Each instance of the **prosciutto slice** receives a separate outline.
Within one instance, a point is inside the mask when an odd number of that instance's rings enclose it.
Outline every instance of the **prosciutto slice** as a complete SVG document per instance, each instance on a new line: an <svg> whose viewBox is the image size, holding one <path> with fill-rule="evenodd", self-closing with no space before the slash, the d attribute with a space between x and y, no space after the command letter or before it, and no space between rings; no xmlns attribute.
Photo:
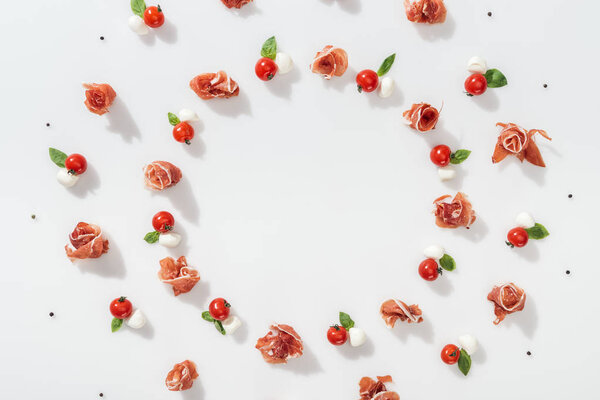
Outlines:
<svg viewBox="0 0 600 400"><path fill-rule="evenodd" d="M380 310L380 314L388 327L393 328L398 319L403 322L414 323L419 323L423 322L422 312L418 305L408 305L404 302L396 299L388 299L382 303Z"/></svg>
<svg viewBox="0 0 600 400"><path fill-rule="evenodd" d="M159 279L164 283L172 285L175 296L191 291L201 278L198 271L194 268L187 265L186 257L182 256L176 260L171 257L167 257L161 260L160 261L160 269L158 273Z"/></svg>
<svg viewBox="0 0 600 400"><path fill-rule="evenodd" d="M434 201L434 214L436 218L435 223L440 227L453 229L462 226L468 228L476 220L476 216L471 204L464 193L458 192L452 201L446 201L452 197L449 195L445 195L438 198Z"/></svg>
<svg viewBox="0 0 600 400"><path fill-rule="evenodd" d="M283 324L275 324L270 327L271 330L263 337L258 339L255 348L259 350L267 363L276 364L287 363L288 359L300 357L303 353L303 344L301 338L291 326Z"/></svg>
<svg viewBox="0 0 600 400"><path fill-rule="evenodd" d="M348 68L348 57L346 51L338 47L328 45L316 54L310 66L311 71L314 73L321 74L324 78L329 80L333 76L342 76Z"/></svg>
<svg viewBox="0 0 600 400"><path fill-rule="evenodd" d="M195 379L199 376L196 370L196 366L194 362L187 360L183 361L183 362L175 364L173 368L169 371L165 380L166 387L170 391L180 391L187 390L191 388Z"/></svg>
<svg viewBox="0 0 600 400"><path fill-rule="evenodd" d="M239 9L246 4L247 4L253 1L254 0L221 0L224 5L228 8L235 8Z"/></svg>
<svg viewBox="0 0 600 400"><path fill-rule="evenodd" d="M386 376L378 376L376 380L369 377L363 377L359 383L359 388L360 400L398 400L400 399L399 395L395 392L387 390L385 384L392 382L392 377L388 375Z"/></svg>
<svg viewBox="0 0 600 400"><path fill-rule="evenodd" d="M82 85L86 89L85 93L86 99L84 102L89 111L98 115L102 115L108 112L111 105L116 97L116 93L112 87L108 84L99 84L95 83L87 84L87 83Z"/></svg>
<svg viewBox="0 0 600 400"><path fill-rule="evenodd" d="M446 18L447 11L445 6L443 0L405 0L404 3L406 14L409 21L419 23L429 23L427 24L443 23Z"/></svg>
<svg viewBox="0 0 600 400"><path fill-rule="evenodd" d="M500 286L494 286L490 293L488 294L487 299L494 303L494 311L496 318L493 324L498 325L503 320L507 314L511 314L515 312L521 311L524 309L526 297L524 290L511 283Z"/></svg>
<svg viewBox="0 0 600 400"><path fill-rule="evenodd" d="M426 132L435 129L440 113L436 108L427 103L412 104L411 109L404 111L403 116L405 123L419 132Z"/></svg>
<svg viewBox="0 0 600 400"><path fill-rule="evenodd" d="M240 95L239 94L239 87L237 83L227 75L227 73L223 71L219 71L216 73L207 73L201 74L193 78L190 82L190 87L202 100L209 100L215 98L228 98Z"/></svg>
<svg viewBox="0 0 600 400"><path fill-rule="evenodd" d="M65 246L65 250L67 255L72 262L77 259L98 258L103 254L107 252L109 248L109 242L103 237L101 228L96 225L83 222L79 222L73 231L69 236L70 244Z"/></svg>
<svg viewBox="0 0 600 400"><path fill-rule="evenodd" d="M150 189L160 191L175 185L179 182L182 177L182 173L180 169L171 163L164 161L154 161L143 168L145 185Z"/></svg>
<svg viewBox="0 0 600 400"><path fill-rule="evenodd" d="M527 130L513 123L497 123L496 126L502 127L499 137L492 156L492 163L498 163L510 155L516 156L522 162L525 160L537 166L546 167L539 149L533 138L535 134L539 134L548 140L552 140L544 130L533 129Z"/></svg>

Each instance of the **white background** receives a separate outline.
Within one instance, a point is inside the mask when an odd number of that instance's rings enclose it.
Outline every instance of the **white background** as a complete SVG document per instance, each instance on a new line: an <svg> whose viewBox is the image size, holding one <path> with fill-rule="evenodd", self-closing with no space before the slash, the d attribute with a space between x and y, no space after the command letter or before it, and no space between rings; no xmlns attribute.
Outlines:
<svg viewBox="0 0 600 400"><path fill-rule="evenodd" d="M227 10L219 0L162 0L167 24L143 39L128 29L129 1L15 1L3 3L0 113L2 117L2 232L0 398L95 399L101 391L107 399L357 399L359 378L391 373L402 399L590 398L597 385L598 331L598 162L598 3L589 1L447 1L448 18L444 25L418 26L406 20L401 0L258 0L239 11ZM554 141L537 140L548 167L544 170L510 158L495 166L489 161L498 135L497 121L546 130ZM292 324L304 339L306 355L283 366L267 365L253 345L273 321ZM63 252L69 233L79 220L100 224L110 240L110 252L99 259L72 265ZM431 202L439 195L467 192L479 217L471 230L442 230L434 225ZM473 99L464 95L465 63L476 54L507 75L509 85ZM192 292L177 297L156 277L161 257L184 255L203 277ZM224 68L241 86L239 98L203 102L187 86L193 75ZM398 89L390 100L355 92L354 77L358 69L375 68L392 52L399 54L390 73ZM273 33L298 68L267 83L257 80L253 70L263 41ZM493 305L485 299L493 285L512 280L527 291L526 309L494 327ZM65 189L54 180L57 170L46 155L49 146L86 155L90 167L74 189ZM327 82L307 70L313 54L328 43L348 50L350 66L344 77ZM517 212L527 210L551 231L549 238L511 251L503 242ZM173 251L142 241L155 211L171 210L186 241ZM457 261L458 269L429 284L416 274L423 247L439 241ZM108 303L125 294L150 318L145 330L110 333ZM468 377L440 361L440 349L468 331L482 342ZM441 183L428 157L431 146L442 143L474 151L450 184ZM216 296L227 297L246 326L233 337L223 337L199 315ZM174 188L157 195L143 188L141 167L156 159L171 161L182 168L184 179ZM421 305L426 322L387 330L377 312L381 301L393 297ZM345 310L370 337L363 348L334 348L325 340L325 330ZM401 112L420 100L443 108L437 130L425 136L402 125ZM185 107L196 109L202 119L191 147L174 142L165 113ZM110 113L100 117L85 110L82 82L109 82L119 95ZM195 360L200 376L191 391L168 393L163 380L174 362Z"/></svg>

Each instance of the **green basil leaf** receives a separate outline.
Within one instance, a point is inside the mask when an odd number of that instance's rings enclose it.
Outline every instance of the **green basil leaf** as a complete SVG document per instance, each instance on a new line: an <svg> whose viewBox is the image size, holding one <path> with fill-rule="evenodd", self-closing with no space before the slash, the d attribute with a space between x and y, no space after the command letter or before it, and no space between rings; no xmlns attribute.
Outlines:
<svg viewBox="0 0 600 400"><path fill-rule="evenodd" d="M170 124L174 126L180 123L181 122L179 118L174 114L170 112L168 114L168 119Z"/></svg>
<svg viewBox="0 0 600 400"><path fill-rule="evenodd" d="M222 335L226 335L225 329L224 328L221 322L221 321L216 320L215 319L214 324L216 328Z"/></svg>
<svg viewBox="0 0 600 400"><path fill-rule="evenodd" d="M113 333L117 331L121 328L123 323L123 319L113 318L111 324L111 330Z"/></svg>
<svg viewBox="0 0 600 400"><path fill-rule="evenodd" d="M344 328L348 330L354 327L355 323L348 314L343 312L339 312L339 319L340 323Z"/></svg>
<svg viewBox="0 0 600 400"><path fill-rule="evenodd" d="M377 72L377 76L382 76L386 74L391 68L395 60L395 58L396 54L394 53L386 58L381 65Z"/></svg>
<svg viewBox="0 0 600 400"><path fill-rule="evenodd" d="M542 239L548 236L550 234L549 233L546 228L542 225L538 223L536 223L533 227L525 229L527 231L529 238L537 240Z"/></svg>
<svg viewBox="0 0 600 400"><path fill-rule="evenodd" d="M157 231L154 231L147 233L144 238L144 240L148 243L152 244L157 242L159 239L160 233Z"/></svg>
<svg viewBox="0 0 600 400"><path fill-rule="evenodd" d="M261 50L261 55L262 57L266 57L274 60L276 56L277 50L277 45L276 41L275 36L271 36L273 37L268 38L264 43Z"/></svg>
<svg viewBox="0 0 600 400"><path fill-rule="evenodd" d="M451 271L455 270L456 266L456 264L454 260L450 255L446 254L444 254L442 258L439 260L440 264L440 265L444 270Z"/></svg>
<svg viewBox="0 0 600 400"><path fill-rule="evenodd" d="M506 78L503 73L496 69L490 69L486 71L485 76L487 82L487 86L491 88L496 88L506 86L508 82Z"/></svg>
<svg viewBox="0 0 600 400"><path fill-rule="evenodd" d="M471 358L467 351L461 348L460 351L460 355L458 361L458 366L461 372L462 372L466 377L471 367Z"/></svg>
<svg viewBox="0 0 600 400"><path fill-rule="evenodd" d="M131 8L134 14L139 15L142 19L144 16L144 12L147 8L144 0L131 0Z"/></svg>
<svg viewBox="0 0 600 400"><path fill-rule="evenodd" d="M65 168L65 161L67 157L67 155L61 151L54 148L49 148L49 154L52 161L58 166L62 168Z"/></svg>
<svg viewBox="0 0 600 400"><path fill-rule="evenodd" d="M207 321L210 322L215 322L214 318L211 316L209 311L204 311L202 314L202 318Z"/></svg>
<svg viewBox="0 0 600 400"><path fill-rule="evenodd" d="M459 164L466 160L472 152L469 150L464 149L460 149L455 152L451 154L450 161L451 164Z"/></svg>

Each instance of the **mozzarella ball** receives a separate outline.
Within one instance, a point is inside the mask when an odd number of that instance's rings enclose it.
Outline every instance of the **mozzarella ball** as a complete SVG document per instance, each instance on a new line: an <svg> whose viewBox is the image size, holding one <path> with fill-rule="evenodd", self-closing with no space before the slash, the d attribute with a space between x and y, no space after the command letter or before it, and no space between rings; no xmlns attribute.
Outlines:
<svg viewBox="0 0 600 400"><path fill-rule="evenodd" d="M166 247L172 248L176 247L180 244L181 240L181 235L180 235L176 233L168 232L170 233L161 233L159 236L159 244L160 244Z"/></svg>
<svg viewBox="0 0 600 400"><path fill-rule="evenodd" d="M130 327L134 329L139 329L143 327L146 323L146 319L144 315L139 309L135 309L129 318L126 319L126 324Z"/></svg>
<svg viewBox="0 0 600 400"><path fill-rule="evenodd" d="M281 74L285 74L291 71L293 67L293 61L289 55L285 53L279 52L276 55L275 62L278 68L278 72Z"/></svg>
<svg viewBox="0 0 600 400"><path fill-rule="evenodd" d="M128 24L131 30L136 33L140 35L144 35L148 33L149 33L149 29L147 25L145 23L143 19L136 15L132 15L128 20Z"/></svg>
<svg viewBox="0 0 600 400"><path fill-rule="evenodd" d="M242 324L241 320L236 316L233 315L221 322L226 334L229 335L233 334Z"/></svg>
<svg viewBox="0 0 600 400"><path fill-rule="evenodd" d="M57 179L59 183L66 187L70 187L74 186L77 182L79 178L79 176L74 174L70 174L66 168L60 168L57 174Z"/></svg>
<svg viewBox="0 0 600 400"><path fill-rule="evenodd" d="M350 342L351 346L356 347L363 345L366 341L366 334L363 329L353 327L349 329L349 334Z"/></svg>
<svg viewBox="0 0 600 400"><path fill-rule="evenodd" d="M469 355L472 355L477 351L478 347L478 343L477 339L473 336L469 334L465 334L460 336L459 335L458 341L459 345L466 350Z"/></svg>
<svg viewBox="0 0 600 400"><path fill-rule="evenodd" d="M424 254L427 258L431 258L435 260L439 260L440 259L444 256L445 252L444 248L438 245L431 245L424 249Z"/></svg>
<svg viewBox="0 0 600 400"><path fill-rule="evenodd" d="M395 84L394 79L390 77L383 77L380 81L379 89L378 91L378 95L382 98L387 98L391 96L394 90Z"/></svg>
<svg viewBox="0 0 600 400"><path fill-rule="evenodd" d="M529 213L525 212L520 212L517 216L515 220L517 226L520 227L527 229L532 227L535 226L535 222L533 218Z"/></svg>
<svg viewBox="0 0 600 400"><path fill-rule="evenodd" d="M199 118L197 114L193 110L187 109L183 109L179 111L178 116L181 122L182 121L199 121Z"/></svg>
<svg viewBox="0 0 600 400"><path fill-rule="evenodd" d="M438 169L438 174L441 181L445 181L453 179L456 175L456 173L455 169L449 166L445 166L447 167L442 167Z"/></svg>
<svg viewBox="0 0 600 400"><path fill-rule="evenodd" d="M472 73L477 73L484 74L487 70L487 65L486 61L482 58L477 56L473 56L468 62L468 71Z"/></svg>

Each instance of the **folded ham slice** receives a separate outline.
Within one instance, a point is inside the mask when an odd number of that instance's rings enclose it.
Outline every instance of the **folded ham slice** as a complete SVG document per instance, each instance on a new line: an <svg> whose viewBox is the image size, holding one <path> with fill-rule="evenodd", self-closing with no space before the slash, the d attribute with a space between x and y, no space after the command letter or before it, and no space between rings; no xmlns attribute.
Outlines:
<svg viewBox="0 0 600 400"><path fill-rule="evenodd" d="M275 324L270 327L271 331L267 333L264 337L258 339L255 348L259 350L267 363L275 364L286 363L288 359L300 357L303 353L303 344L301 338L291 326L283 324Z"/></svg>
<svg viewBox="0 0 600 400"><path fill-rule="evenodd" d="M408 20L412 22L433 24L438 23L443 23L446 18L447 11L445 6L443 0L405 0L404 3L406 13Z"/></svg>
<svg viewBox="0 0 600 400"><path fill-rule="evenodd" d="M492 156L492 162L497 163L501 161L509 155L516 156L522 162L525 160L537 166L546 167L539 149L534 139L534 135L538 133L548 140L552 140L544 130L533 129L527 130L513 123L497 123L496 125L503 128L500 134Z"/></svg>
<svg viewBox="0 0 600 400"><path fill-rule="evenodd" d="M224 5L228 8L235 8L239 9L246 4L247 4L253 1L251 0L221 0Z"/></svg>
<svg viewBox="0 0 600 400"><path fill-rule="evenodd" d="M399 400L400 398L397 392L389 391L384 384L392 382L392 377L388 375L386 376L378 376L376 381L369 377L363 377L359 383L359 388L360 400Z"/></svg>
<svg viewBox="0 0 600 400"><path fill-rule="evenodd" d="M207 73L201 74L193 78L190 82L190 87L202 100L209 100L215 98L228 98L240 95L239 94L239 87L237 83L227 75L226 71L219 71L216 73Z"/></svg>
<svg viewBox="0 0 600 400"><path fill-rule="evenodd" d="M440 113L436 108L427 103L418 103L412 105L411 109L404 111L403 116L405 123L419 132L426 132L435 129Z"/></svg>
<svg viewBox="0 0 600 400"><path fill-rule="evenodd" d="M454 198L450 202L446 201L452 197L449 195L445 195L434 200L434 212L436 225L443 228L449 228L453 229L462 226L468 229L472 223L476 220L476 216L471 204L464 193L458 192Z"/></svg>
<svg viewBox="0 0 600 400"><path fill-rule="evenodd" d="M100 115L102 115L109 111L109 108L116 97L116 93L112 87L108 84L102 84L92 83L90 84L83 84L83 86L86 90L85 93L86 99L84 103L90 112Z"/></svg>
<svg viewBox="0 0 600 400"><path fill-rule="evenodd" d="M179 182L182 177L182 173L180 169L171 163L164 161L155 161L143 167L144 175L144 183L149 189L160 191L175 185Z"/></svg>
<svg viewBox="0 0 600 400"><path fill-rule="evenodd" d="M382 303L380 310L380 314L389 328L393 328L398 319L403 322L414 323L419 323L423 322L422 312L418 306L419 305L408 305L404 302L396 299L388 299Z"/></svg>
<svg viewBox="0 0 600 400"><path fill-rule="evenodd" d="M494 322L496 326L504 319L507 314L511 314L515 312L521 311L524 309L526 297L524 290L511 283L500 286L494 286L491 292L488 294L487 299L494 303L494 312L497 318Z"/></svg>
<svg viewBox="0 0 600 400"><path fill-rule="evenodd" d="M65 250L67 255L71 261L75 261L77 259L98 258L103 254L107 252L109 248L109 242L103 237L101 228L96 225L83 222L79 222L73 231L69 236L70 244L65 246Z"/></svg>
<svg viewBox="0 0 600 400"><path fill-rule="evenodd" d="M159 279L163 282L172 285L175 296L191 291L201 278L198 271L194 268L187 265L186 257L182 256L176 260L170 256L160 260L160 268L158 274Z"/></svg>
<svg viewBox="0 0 600 400"><path fill-rule="evenodd" d="M310 66L311 71L314 73L321 74L324 78L329 80L333 76L342 76L348 68L348 57L346 51L338 47L328 45L316 54Z"/></svg>
<svg viewBox="0 0 600 400"><path fill-rule="evenodd" d="M171 371L169 371L165 381L166 386L169 391L180 391L187 390L191 388L195 379L199 376L196 370L196 366L194 362L187 360L183 361L183 362L175 364Z"/></svg>

